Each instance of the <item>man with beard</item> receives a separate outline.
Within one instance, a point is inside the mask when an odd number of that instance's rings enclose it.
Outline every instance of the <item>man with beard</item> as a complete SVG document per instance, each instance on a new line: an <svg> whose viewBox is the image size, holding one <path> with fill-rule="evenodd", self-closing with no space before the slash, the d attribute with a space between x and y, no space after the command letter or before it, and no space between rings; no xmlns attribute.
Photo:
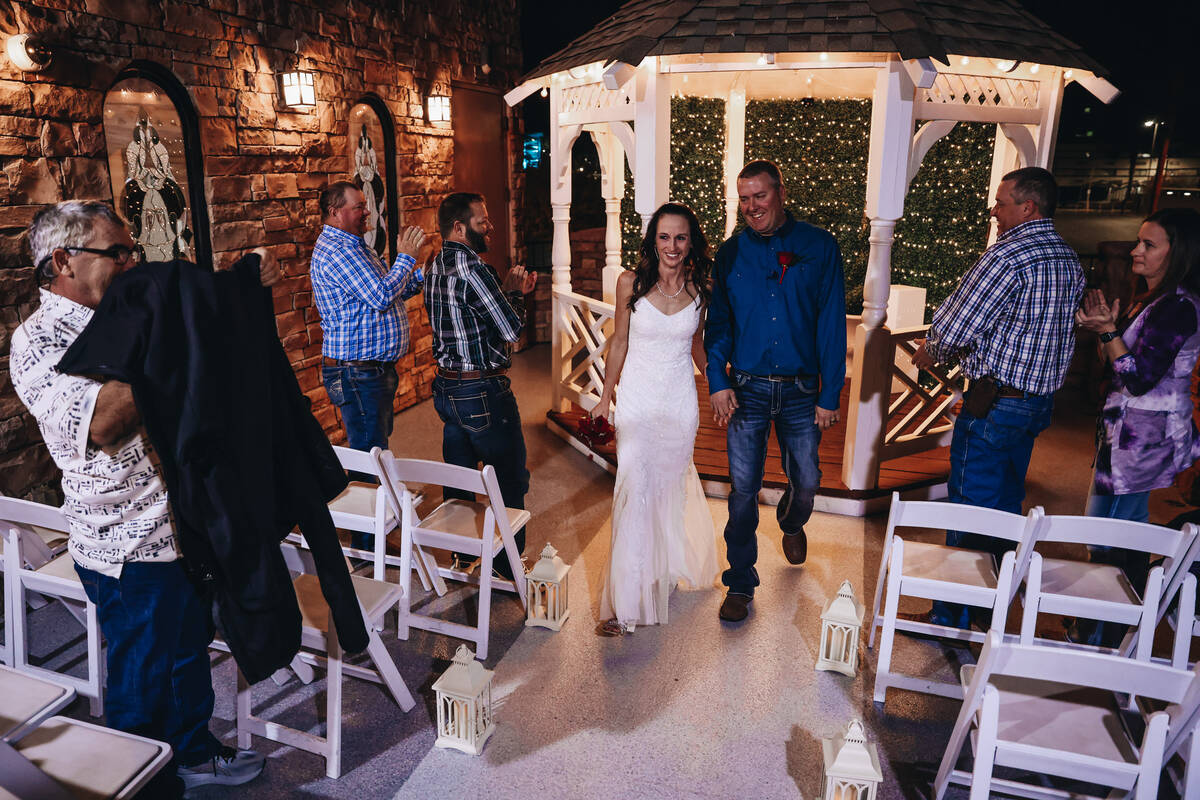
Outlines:
<svg viewBox="0 0 1200 800"><path fill-rule="evenodd" d="M443 458L448 463L477 469L480 464L493 465L506 507L522 508L530 484L518 406L506 373L510 365L510 345L518 339L525 320L524 295L532 291L538 277L515 265L501 282L495 269L481 260L492 228L482 194L459 192L448 195L438 209L438 222L443 244L430 269L424 295L433 333L433 350L438 370L432 386L436 411L444 423ZM513 567L505 557L496 561L496 571L505 578L513 578ZM515 533L517 548L524 551L525 529ZM463 496L448 489L447 497Z"/></svg>
<svg viewBox="0 0 1200 800"><path fill-rule="evenodd" d="M420 271L416 269L416 258L426 239L424 232L411 226L401 231L396 259L390 270L364 239L369 212L363 192L346 180L332 183L320 194L319 205L324 224L313 250L310 273L323 336L322 379L331 402L339 408L350 448L367 452L376 446L386 449L393 426L393 401L398 385L396 361L408 351L410 336L404 301L421 292ZM370 533L354 532L351 546L365 551L372 548ZM367 476L353 475L355 479L374 480Z"/></svg>

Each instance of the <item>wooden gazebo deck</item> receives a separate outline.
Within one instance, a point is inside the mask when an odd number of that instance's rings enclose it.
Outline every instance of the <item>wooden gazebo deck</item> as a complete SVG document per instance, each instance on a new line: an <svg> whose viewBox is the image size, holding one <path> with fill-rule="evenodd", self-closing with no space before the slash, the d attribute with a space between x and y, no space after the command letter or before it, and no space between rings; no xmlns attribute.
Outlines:
<svg viewBox="0 0 1200 800"><path fill-rule="evenodd" d="M822 435L819 454L822 477L817 507L844 513L860 514L882 505L894 490L904 493L916 491L936 497L949 476L949 447L944 447L884 462L880 470L879 485L876 489L852 491L841 481L849 391L849 380L842 390L840 421ZM725 430L714 423L708 401L708 388L703 376L696 376L700 411L700 426L697 436L694 461L707 493L714 496L724 496L728 493L729 475ZM550 411L547 416L550 429L611 470L616 468L615 446L610 444L594 449L588 448L575 435L584 412L576 406L567 412ZM778 443L773 434L769 439L767 460L765 466L763 502L774 502L787 484L782 467Z"/></svg>

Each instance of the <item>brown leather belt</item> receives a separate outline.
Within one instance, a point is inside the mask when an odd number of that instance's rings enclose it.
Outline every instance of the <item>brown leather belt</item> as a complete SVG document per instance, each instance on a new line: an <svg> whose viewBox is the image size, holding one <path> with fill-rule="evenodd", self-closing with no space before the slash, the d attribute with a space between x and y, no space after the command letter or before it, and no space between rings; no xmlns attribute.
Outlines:
<svg viewBox="0 0 1200 800"><path fill-rule="evenodd" d="M437 376L450 380L475 380L505 375L509 368L501 368L484 370L458 371L437 367Z"/></svg>
<svg viewBox="0 0 1200 800"><path fill-rule="evenodd" d="M1024 398L1026 397L1041 396L1034 393L1021 390L1013 387L1001 386L998 390L996 397L1013 398Z"/></svg>
<svg viewBox="0 0 1200 800"><path fill-rule="evenodd" d="M387 368L393 366L395 362L372 360L341 360L328 357L322 355L322 360L323 366L337 367L346 366L361 368Z"/></svg>

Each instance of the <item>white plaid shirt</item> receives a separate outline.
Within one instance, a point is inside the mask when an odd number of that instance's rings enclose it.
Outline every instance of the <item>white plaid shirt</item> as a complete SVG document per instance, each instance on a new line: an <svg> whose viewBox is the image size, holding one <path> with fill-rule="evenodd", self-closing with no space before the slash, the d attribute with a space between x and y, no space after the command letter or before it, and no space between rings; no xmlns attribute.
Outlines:
<svg viewBox="0 0 1200 800"><path fill-rule="evenodd" d="M1003 385L1036 394L1053 394L1062 384L1075 348L1074 317L1086 282L1079 258L1057 233L1052 219L1037 219L1018 225L999 237L962 278L953 293L934 313L926 345L929 354L939 363L958 361L968 378L994 377Z"/></svg>
<svg viewBox="0 0 1200 800"><path fill-rule="evenodd" d="M437 366L456 371L469 371L505 368L510 365L510 344L518 340L524 321L525 309L523 296L519 292L503 293L497 273L467 246L456 242L445 242L430 270L425 291L425 301L433 333L433 350Z"/></svg>
<svg viewBox="0 0 1200 800"><path fill-rule="evenodd" d="M326 224L315 244L311 260L310 275L323 334L323 354L333 359L395 361L407 352L409 344L408 318L402 301L420 293L420 283L415 279L414 258L403 253L398 255L392 269L388 270L375 252L367 246L362 238Z"/></svg>
<svg viewBox="0 0 1200 800"><path fill-rule="evenodd" d="M35 419L52 458L63 473L62 484L65 501L62 509L70 524L69 551L80 566L119 579L123 563L135 561L164 562L177 559L178 550L169 508L167 491L152 446L141 427L110 455L89 441L89 429L101 383L89 378L62 374L55 367L92 318L93 310L42 288L40 307L12 334L9 370L15 391Z"/></svg>

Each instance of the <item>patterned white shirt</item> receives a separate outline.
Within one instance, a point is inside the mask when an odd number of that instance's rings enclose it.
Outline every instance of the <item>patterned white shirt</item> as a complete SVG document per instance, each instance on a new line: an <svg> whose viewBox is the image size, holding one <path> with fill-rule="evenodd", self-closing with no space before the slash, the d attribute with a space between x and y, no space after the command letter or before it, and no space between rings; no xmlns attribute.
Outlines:
<svg viewBox="0 0 1200 800"><path fill-rule="evenodd" d="M167 491L152 446L141 428L110 455L89 441L88 436L96 399L102 384L88 378L60 374L56 368L61 357L90 321L93 310L42 288L40 306L14 333L11 341L10 364L11 379L17 394L36 420L50 454L63 473L62 485L65 501L62 509L70 524L69 551L79 565L117 579L124 563L132 561L170 562L180 557L169 509Z"/></svg>

